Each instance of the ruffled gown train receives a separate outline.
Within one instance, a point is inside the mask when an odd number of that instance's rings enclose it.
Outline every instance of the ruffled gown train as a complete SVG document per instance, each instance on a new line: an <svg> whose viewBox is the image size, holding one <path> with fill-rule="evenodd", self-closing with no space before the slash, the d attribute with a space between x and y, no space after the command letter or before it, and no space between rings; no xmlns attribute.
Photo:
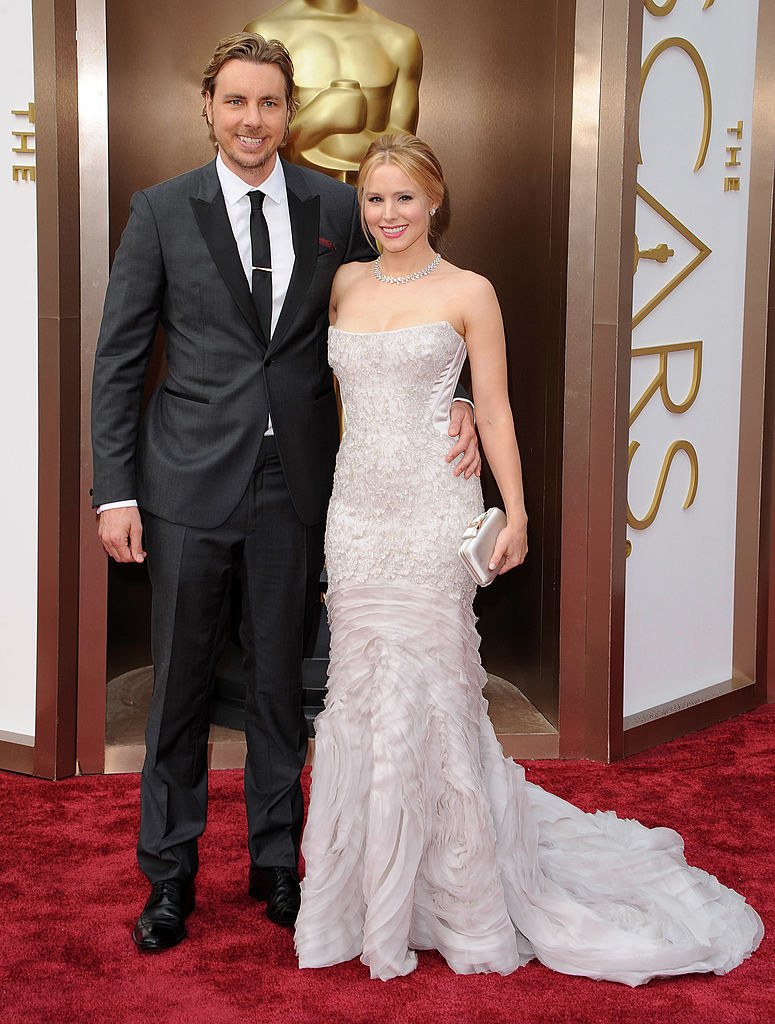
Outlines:
<svg viewBox="0 0 775 1024"><path fill-rule="evenodd" d="M328 350L342 389L348 422L338 460L326 538L331 656L326 707L318 717L310 805L302 846L307 868L295 938L301 967L324 967L360 956L374 978L386 979L413 971L421 949L437 949L456 973L511 972L534 957L559 972L638 985L657 975L729 971L754 951L764 933L759 917L740 895L685 861L681 836L667 828L650 829L609 812L586 813L525 780L523 768L503 756L487 714L472 601L475 589L456 553L465 526L482 508L478 481L455 477L443 456L454 442L447 435L449 402L465 358L465 343L446 322L394 331L362 334L330 329Z"/></svg>

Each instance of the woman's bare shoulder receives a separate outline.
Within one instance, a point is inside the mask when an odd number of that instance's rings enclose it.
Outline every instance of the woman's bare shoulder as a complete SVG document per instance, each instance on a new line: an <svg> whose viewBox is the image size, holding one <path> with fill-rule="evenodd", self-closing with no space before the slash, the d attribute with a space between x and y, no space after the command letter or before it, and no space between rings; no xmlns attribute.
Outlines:
<svg viewBox="0 0 775 1024"><path fill-rule="evenodd" d="M454 280L455 288L464 289L466 293L472 296L494 296L495 292L491 283L486 277L473 271L458 267L451 263L447 263L448 273Z"/></svg>
<svg viewBox="0 0 775 1024"><path fill-rule="evenodd" d="M449 282L454 285L454 292L464 311L483 306L487 308L498 305L497 297L493 286L489 280L481 274L449 264Z"/></svg>
<svg viewBox="0 0 775 1024"><path fill-rule="evenodd" d="M355 262L345 263L340 266L337 271L334 279L337 284L346 286L370 275L373 271L373 261L368 262Z"/></svg>
<svg viewBox="0 0 775 1024"><path fill-rule="evenodd" d="M332 311L336 309L340 301L355 288L366 281L373 268L373 263L353 262L340 265L332 282L330 306Z"/></svg>

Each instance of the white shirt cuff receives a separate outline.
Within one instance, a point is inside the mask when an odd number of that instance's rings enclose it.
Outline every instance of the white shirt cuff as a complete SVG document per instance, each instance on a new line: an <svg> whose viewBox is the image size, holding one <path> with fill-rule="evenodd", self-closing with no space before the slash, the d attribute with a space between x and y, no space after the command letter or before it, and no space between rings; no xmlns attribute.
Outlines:
<svg viewBox="0 0 775 1024"><path fill-rule="evenodd" d="M107 510L119 508L124 508L137 507L137 500L132 499L114 502L104 503L96 508L96 512L98 515Z"/></svg>
<svg viewBox="0 0 775 1024"><path fill-rule="evenodd" d="M470 405L474 415L474 423L476 424L475 408L473 400L461 396L459 397L454 397L453 395L452 403L459 401Z"/></svg>

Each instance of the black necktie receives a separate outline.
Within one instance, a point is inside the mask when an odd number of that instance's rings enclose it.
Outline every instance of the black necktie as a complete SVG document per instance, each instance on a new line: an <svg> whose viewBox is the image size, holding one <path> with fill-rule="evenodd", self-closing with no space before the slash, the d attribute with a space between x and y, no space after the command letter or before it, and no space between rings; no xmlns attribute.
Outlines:
<svg viewBox="0 0 775 1024"><path fill-rule="evenodd" d="M268 343L271 335L272 299L271 253L269 233L262 208L265 194L257 189L249 192L251 206L250 227L252 262L252 295L262 329Z"/></svg>

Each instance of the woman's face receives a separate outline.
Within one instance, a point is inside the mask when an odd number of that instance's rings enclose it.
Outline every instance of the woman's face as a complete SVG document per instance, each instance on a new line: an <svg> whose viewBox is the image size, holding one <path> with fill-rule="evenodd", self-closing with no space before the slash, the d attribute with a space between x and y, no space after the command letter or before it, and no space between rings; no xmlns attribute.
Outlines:
<svg viewBox="0 0 775 1024"><path fill-rule="evenodd" d="M419 185L394 163L384 163L376 166L367 179L363 195L364 218L372 235L380 244L385 252L403 253L414 247L426 248L430 221L431 201Z"/></svg>

